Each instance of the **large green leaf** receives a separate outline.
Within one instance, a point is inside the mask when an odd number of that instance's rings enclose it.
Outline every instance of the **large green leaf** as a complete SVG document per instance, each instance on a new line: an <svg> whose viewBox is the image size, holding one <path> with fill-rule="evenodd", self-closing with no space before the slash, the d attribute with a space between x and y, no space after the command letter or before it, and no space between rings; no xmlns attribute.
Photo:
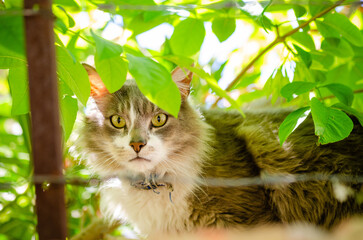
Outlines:
<svg viewBox="0 0 363 240"><path fill-rule="evenodd" d="M298 57L302 59L308 69L311 66L312 62L312 58L310 53L308 52L307 52L298 46L294 44L293 45L294 47L298 53Z"/></svg>
<svg viewBox="0 0 363 240"><path fill-rule="evenodd" d="M117 56L110 58L105 59L101 60L96 54L95 60L95 64L97 71L105 85L108 90L112 93L120 89L126 80L127 72L128 69L127 62L120 57L121 56Z"/></svg>
<svg viewBox="0 0 363 240"><path fill-rule="evenodd" d="M120 55L123 51L123 48L119 45L96 35L92 30L91 33L96 45L96 53L100 61L101 60L102 60L115 57Z"/></svg>
<svg viewBox="0 0 363 240"><path fill-rule="evenodd" d="M315 22L319 32L325 38L340 38L340 33L334 28L330 26L322 21L318 20L315 21Z"/></svg>
<svg viewBox="0 0 363 240"><path fill-rule="evenodd" d="M78 104L77 99L76 99L72 97L73 93L65 83L61 80L59 84L59 88L60 108L60 114L63 132L64 134L64 140L67 141L72 131L77 115L78 108Z"/></svg>
<svg viewBox="0 0 363 240"><path fill-rule="evenodd" d="M26 66L24 63L23 66L18 67L10 69L8 77L10 90L12 98L12 109L11 111L12 115L18 115L25 114L29 112L29 93L28 88L27 71Z"/></svg>
<svg viewBox="0 0 363 240"><path fill-rule="evenodd" d="M17 67L21 67L27 64L24 56L21 55L11 51L7 49L2 46L0 46L0 69L8 69Z"/></svg>
<svg viewBox="0 0 363 240"><path fill-rule="evenodd" d="M352 103L354 98L354 94L351 88L343 84L335 83L331 84L328 84L320 87L325 87L329 89L329 91L333 93L339 100L341 102L348 106L350 106Z"/></svg>
<svg viewBox="0 0 363 240"><path fill-rule="evenodd" d="M66 83L81 102L85 106L90 95L90 85L87 72L79 62L75 61L65 48L57 46L56 45L57 61L57 72L59 76L62 80L66 82Z"/></svg>
<svg viewBox="0 0 363 240"><path fill-rule="evenodd" d="M344 39L332 38L327 38L322 42L321 47L321 49L330 54L334 56L337 56L343 58L348 58L353 57L354 53L352 48L350 44L346 41Z"/></svg>
<svg viewBox="0 0 363 240"><path fill-rule="evenodd" d="M186 56L188 57L193 55L198 52L203 42L205 35L205 30L204 25L202 21L197 19L188 18L188 19L182 21L175 27L174 32L170 40L170 45L173 51L177 55Z"/></svg>
<svg viewBox="0 0 363 240"><path fill-rule="evenodd" d="M24 39L23 17L19 15L19 16L4 15L0 17L0 45L4 47L21 55L25 55L24 40Z"/></svg>
<svg viewBox="0 0 363 240"><path fill-rule="evenodd" d="M349 114L354 115L358 120L363 127L363 113L360 112L355 109L348 106L342 103L337 103L330 107L335 108L337 108L342 110Z"/></svg>
<svg viewBox="0 0 363 240"><path fill-rule="evenodd" d="M287 138L296 128L298 124L305 120L305 119L308 115L307 111L311 108L309 107L303 107L292 112L286 117L282 123L279 128L278 137L279 135L280 145L284 143Z"/></svg>
<svg viewBox="0 0 363 240"><path fill-rule="evenodd" d="M314 122L315 129L315 133L319 138L318 142L322 144L326 144L339 141L344 139L344 138L348 137L353 128L353 123L351 119L343 112L339 110L328 107L321 103L316 97L311 100L311 111Z"/></svg>
<svg viewBox="0 0 363 240"><path fill-rule="evenodd" d="M177 117L180 109L181 101L181 97L180 92L178 88L172 79L170 73L160 64L150 59L150 58L134 56L130 54L127 54L127 58L129 61L129 70L131 74L134 78L141 92L152 102L162 109L166 111L175 117Z"/></svg>
<svg viewBox="0 0 363 240"><path fill-rule="evenodd" d="M215 18L212 22L212 29L215 34L221 43L227 39L232 35L235 30L236 26L236 20L233 18Z"/></svg>
<svg viewBox="0 0 363 240"><path fill-rule="evenodd" d="M315 46L314 42L312 38L308 33L304 32L297 32L291 36L292 39L303 46L311 50L315 50Z"/></svg>
<svg viewBox="0 0 363 240"><path fill-rule="evenodd" d="M347 17L341 14L336 13L332 13L325 16L324 21L324 23L328 25L336 30L344 37L350 42L355 45L358 46L362 47L363 45L363 34L359 31L358 27L353 24Z"/></svg>
<svg viewBox="0 0 363 240"><path fill-rule="evenodd" d="M299 95L308 92L313 89L316 85L316 83L310 82L294 81L296 82L289 83L283 87L282 88L280 94L284 97L289 101L290 101L294 98L293 95Z"/></svg>

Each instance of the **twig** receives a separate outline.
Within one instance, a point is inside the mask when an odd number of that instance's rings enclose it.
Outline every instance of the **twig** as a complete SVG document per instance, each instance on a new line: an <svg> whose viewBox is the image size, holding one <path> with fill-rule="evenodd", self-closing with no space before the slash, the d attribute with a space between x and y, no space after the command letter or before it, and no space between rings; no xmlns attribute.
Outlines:
<svg viewBox="0 0 363 240"><path fill-rule="evenodd" d="M317 14L307 21L301 24L296 28L290 31L282 36L277 35L274 41L272 42L266 47L248 63L246 67L242 69L242 70L235 78L227 87L225 90L228 91L232 89L247 72L262 56L276 45L284 42L286 38L294 34L307 26L313 21L314 21L318 18L319 18L328 13L335 8L340 5L347 0L340 0L328 8ZM212 107L216 107L217 103L223 98L219 97L217 99L212 106Z"/></svg>

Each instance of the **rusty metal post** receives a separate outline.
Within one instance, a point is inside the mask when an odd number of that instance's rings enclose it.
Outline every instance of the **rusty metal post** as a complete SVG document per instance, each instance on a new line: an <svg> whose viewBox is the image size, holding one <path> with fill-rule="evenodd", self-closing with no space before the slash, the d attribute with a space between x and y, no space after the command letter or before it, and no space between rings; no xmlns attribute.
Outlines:
<svg viewBox="0 0 363 240"><path fill-rule="evenodd" d="M39 13L25 17L26 55L27 53L29 85L31 114L32 126L31 130L32 136L32 149L34 168L34 175L39 176L50 176L62 178L63 174L63 169L61 143L61 131L60 127L56 67L53 24L53 18L51 10L51 0L24 0L24 9L30 9L39 10ZM41 183L36 183L36 209L38 221L37 229L40 240L51 239L66 239L67 234L64 189L64 183L51 183L48 188L43 188Z"/></svg>

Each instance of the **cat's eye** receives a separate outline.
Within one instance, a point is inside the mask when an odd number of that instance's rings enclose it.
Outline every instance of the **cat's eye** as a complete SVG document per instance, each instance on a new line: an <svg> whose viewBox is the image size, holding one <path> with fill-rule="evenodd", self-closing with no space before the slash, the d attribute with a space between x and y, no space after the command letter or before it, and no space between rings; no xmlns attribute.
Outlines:
<svg viewBox="0 0 363 240"><path fill-rule="evenodd" d="M165 125L165 124L167 120L167 115L162 113L155 115L152 119L152 125L155 127L160 127L164 125Z"/></svg>
<svg viewBox="0 0 363 240"><path fill-rule="evenodd" d="M114 115L110 117L110 120L113 127L114 125L114 127L119 129L125 127L126 123L125 119L117 115Z"/></svg>

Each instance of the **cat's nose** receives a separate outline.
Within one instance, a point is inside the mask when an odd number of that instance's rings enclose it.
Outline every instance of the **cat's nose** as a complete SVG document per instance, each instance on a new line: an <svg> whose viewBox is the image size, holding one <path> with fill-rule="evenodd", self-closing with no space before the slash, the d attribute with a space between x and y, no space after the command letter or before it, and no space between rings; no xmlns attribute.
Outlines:
<svg viewBox="0 0 363 240"><path fill-rule="evenodd" d="M139 142L131 142L129 145L133 148L136 153L138 153L142 150L140 149L146 145L146 143L140 142Z"/></svg>

